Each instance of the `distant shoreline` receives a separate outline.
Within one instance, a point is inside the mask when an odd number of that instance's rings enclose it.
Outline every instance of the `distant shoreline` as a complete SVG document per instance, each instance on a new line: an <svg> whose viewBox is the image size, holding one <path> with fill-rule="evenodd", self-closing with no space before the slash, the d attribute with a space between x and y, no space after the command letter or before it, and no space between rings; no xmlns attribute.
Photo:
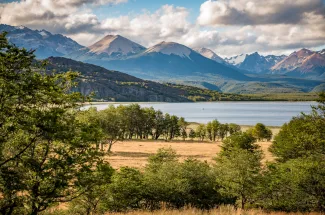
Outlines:
<svg viewBox="0 0 325 215"><path fill-rule="evenodd" d="M182 104L189 103L222 103L227 102L225 103L232 102L239 102L237 103L250 102L254 103L257 102L292 102L296 103L301 102L317 102L313 100L303 100L299 101L295 100L294 101L288 100L252 100L250 101L207 101L189 102L149 102L151 101L145 102L132 101L124 102L89 102L81 103L79 104L86 105L92 105L117 104L122 104L120 105L127 104L161 104L165 103L170 104L168 103L173 103L177 104L178 103Z"/></svg>

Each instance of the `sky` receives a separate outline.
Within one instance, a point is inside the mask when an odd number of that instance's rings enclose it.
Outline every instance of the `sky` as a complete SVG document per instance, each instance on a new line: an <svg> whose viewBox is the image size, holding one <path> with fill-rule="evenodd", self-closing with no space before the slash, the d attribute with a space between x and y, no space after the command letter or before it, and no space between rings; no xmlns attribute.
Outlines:
<svg viewBox="0 0 325 215"><path fill-rule="evenodd" d="M325 48L325 0L0 0L0 23L17 26L22 25L34 29L44 29L54 33L59 33L72 38L82 45L89 46L108 34L118 34L130 39L144 46L149 47L163 41L177 42L193 48L205 47L211 49L221 56L225 57L256 52L263 54L289 54L294 51L303 48L308 48L314 50L320 50Z"/></svg>

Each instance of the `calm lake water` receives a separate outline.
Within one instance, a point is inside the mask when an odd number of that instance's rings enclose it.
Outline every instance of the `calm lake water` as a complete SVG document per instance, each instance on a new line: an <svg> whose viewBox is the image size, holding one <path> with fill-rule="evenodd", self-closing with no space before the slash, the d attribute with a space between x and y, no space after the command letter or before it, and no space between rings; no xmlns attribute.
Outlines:
<svg viewBox="0 0 325 215"><path fill-rule="evenodd" d="M309 113L311 112L311 105L315 105L315 102L207 102L201 103L139 103L141 107L152 107L157 110L161 110L162 112L167 113L181 117L184 117L187 121L192 122L206 123L214 119L216 119L222 123L236 123L240 125L254 125L259 122L269 126L280 126L287 122L289 122L291 118L298 115L302 112ZM91 105L99 110L105 109L110 104ZM124 105L128 105L128 103L120 103ZM91 106L89 105L84 107L87 108ZM119 105L118 103L113 105Z"/></svg>

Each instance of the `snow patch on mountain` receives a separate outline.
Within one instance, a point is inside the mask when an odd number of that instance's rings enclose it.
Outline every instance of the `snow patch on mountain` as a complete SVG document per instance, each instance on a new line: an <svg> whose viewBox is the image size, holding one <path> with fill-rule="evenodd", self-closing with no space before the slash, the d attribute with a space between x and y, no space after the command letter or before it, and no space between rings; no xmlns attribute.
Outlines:
<svg viewBox="0 0 325 215"><path fill-rule="evenodd" d="M239 65L245 60L246 56L245 54L242 54L228 58L223 59L230 64L237 66Z"/></svg>
<svg viewBox="0 0 325 215"><path fill-rule="evenodd" d="M171 42L162 42L146 50L145 53L151 53L155 52L160 53L167 55L176 55L185 58L191 58L189 57L192 52L193 51L189 48L183 45L177 43Z"/></svg>

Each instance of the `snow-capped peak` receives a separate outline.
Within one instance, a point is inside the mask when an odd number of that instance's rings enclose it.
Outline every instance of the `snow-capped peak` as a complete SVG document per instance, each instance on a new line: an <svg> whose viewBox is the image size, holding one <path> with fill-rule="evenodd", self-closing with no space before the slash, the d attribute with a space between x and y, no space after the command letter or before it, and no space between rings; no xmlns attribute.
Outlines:
<svg viewBox="0 0 325 215"><path fill-rule="evenodd" d="M322 50L318 52L318 53L322 55L325 55L325 49Z"/></svg>
<svg viewBox="0 0 325 215"><path fill-rule="evenodd" d="M177 43L171 42L166 42L164 41L146 50L146 53L150 53L157 52L162 53L168 55L177 55L181 57L186 57L188 58L192 51L191 49L183 45Z"/></svg>
<svg viewBox="0 0 325 215"><path fill-rule="evenodd" d="M119 35L107 35L102 39L94 44L88 47L90 52L98 54L106 53L106 54L110 55L114 53L117 53L121 55L127 55L137 53L145 49L144 47L134 42L130 41L130 40Z"/></svg>
<svg viewBox="0 0 325 215"><path fill-rule="evenodd" d="M219 56L214 52L211 50L207 48L198 48L194 49L194 50L205 57L215 61L219 63L224 63L225 61Z"/></svg>
<svg viewBox="0 0 325 215"><path fill-rule="evenodd" d="M43 29L43 30L37 32L41 35L41 36L46 37L50 36L51 34L47 31Z"/></svg>
<svg viewBox="0 0 325 215"><path fill-rule="evenodd" d="M17 26L14 28L22 30L26 28L25 26L19 25L21 26Z"/></svg>
<svg viewBox="0 0 325 215"><path fill-rule="evenodd" d="M245 54L242 54L228 58L224 58L226 59L224 60L230 64L234 65L238 65L240 64L245 60L246 56Z"/></svg>

